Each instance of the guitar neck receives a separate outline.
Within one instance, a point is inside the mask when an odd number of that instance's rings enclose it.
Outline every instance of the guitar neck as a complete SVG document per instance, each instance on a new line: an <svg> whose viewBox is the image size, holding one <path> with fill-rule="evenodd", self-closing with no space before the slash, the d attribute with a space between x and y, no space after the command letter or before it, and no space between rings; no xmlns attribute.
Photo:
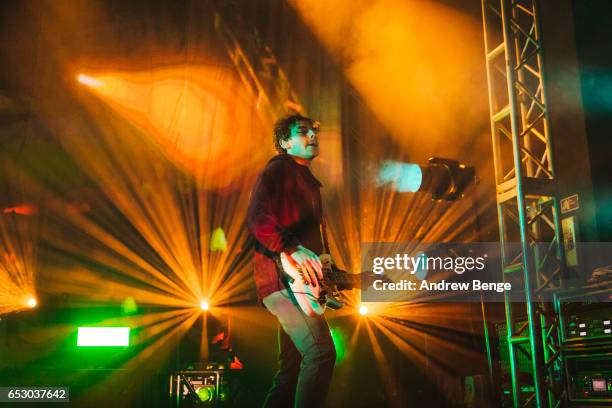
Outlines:
<svg viewBox="0 0 612 408"><path fill-rule="evenodd" d="M349 288L359 288L361 284L361 278L360 274L352 274L336 269L324 269L323 272L325 282L329 284L333 284Z"/></svg>

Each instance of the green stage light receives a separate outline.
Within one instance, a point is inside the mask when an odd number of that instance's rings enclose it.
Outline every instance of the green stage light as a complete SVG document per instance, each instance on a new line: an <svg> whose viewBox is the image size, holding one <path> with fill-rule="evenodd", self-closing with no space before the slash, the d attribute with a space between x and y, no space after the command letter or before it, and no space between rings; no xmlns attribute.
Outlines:
<svg viewBox="0 0 612 408"><path fill-rule="evenodd" d="M227 250L227 242L225 234L223 228L216 228L213 232L211 237L210 246L211 251L221 251L223 252Z"/></svg>
<svg viewBox="0 0 612 408"><path fill-rule="evenodd" d="M215 392L215 387L211 385L203 385L195 390L201 402L212 402L214 398Z"/></svg>
<svg viewBox="0 0 612 408"><path fill-rule="evenodd" d="M138 306L134 298L132 297L128 297L122 302L121 306L121 310L123 315L131 315L135 314L138 310Z"/></svg>
<svg viewBox="0 0 612 408"><path fill-rule="evenodd" d="M129 335L130 327L78 327L77 344L78 347L91 346L107 347L118 346L129 346Z"/></svg>

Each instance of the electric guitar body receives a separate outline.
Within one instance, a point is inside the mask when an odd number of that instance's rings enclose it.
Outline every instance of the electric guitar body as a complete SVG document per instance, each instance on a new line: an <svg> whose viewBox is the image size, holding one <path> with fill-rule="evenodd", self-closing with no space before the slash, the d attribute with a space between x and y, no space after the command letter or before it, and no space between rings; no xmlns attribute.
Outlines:
<svg viewBox="0 0 612 408"><path fill-rule="evenodd" d="M323 265L323 280L317 285L305 285L302 272L293 260L286 253L280 253L280 266L287 277L289 288L301 309L307 316L314 317L324 314L326 308L337 309L341 308L345 304L341 301L339 286L343 289L360 287L361 275L367 274L350 274L335 268L331 261L331 256L328 254L323 254L319 257Z"/></svg>

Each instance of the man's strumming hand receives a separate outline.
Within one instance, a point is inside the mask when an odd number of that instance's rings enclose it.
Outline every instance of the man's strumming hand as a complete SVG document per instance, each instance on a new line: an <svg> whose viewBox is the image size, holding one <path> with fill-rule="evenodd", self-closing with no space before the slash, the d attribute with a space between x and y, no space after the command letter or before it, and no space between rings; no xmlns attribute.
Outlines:
<svg viewBox="0 0 612 408"><path fill-rule="evenodd" d="M323 279L322 264L317 254L305 247L298 245L296 250L290 255L292 259L296 264L296 265L302 272L302 276L306 284L317 286L319 281Z"/></svg>

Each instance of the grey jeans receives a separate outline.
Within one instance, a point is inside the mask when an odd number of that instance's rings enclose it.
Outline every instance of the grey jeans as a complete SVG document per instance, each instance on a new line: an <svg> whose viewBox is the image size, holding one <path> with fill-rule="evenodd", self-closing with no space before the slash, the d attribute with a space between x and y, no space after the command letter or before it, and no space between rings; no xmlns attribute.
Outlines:
<svg viewBox="0 0 612 408"><path fill-rule="evenodd" d="M294 406L298 408L313 407L323 407L329 386L336 357L336 352L327 321L323 316L309 317L302 312L286 289L273 293L264 298L263 302L267 309L276 316L280 323L279 334L279 369L274 378L273 384L264 403L264 407L281 407L286 408Z"/></svg>

